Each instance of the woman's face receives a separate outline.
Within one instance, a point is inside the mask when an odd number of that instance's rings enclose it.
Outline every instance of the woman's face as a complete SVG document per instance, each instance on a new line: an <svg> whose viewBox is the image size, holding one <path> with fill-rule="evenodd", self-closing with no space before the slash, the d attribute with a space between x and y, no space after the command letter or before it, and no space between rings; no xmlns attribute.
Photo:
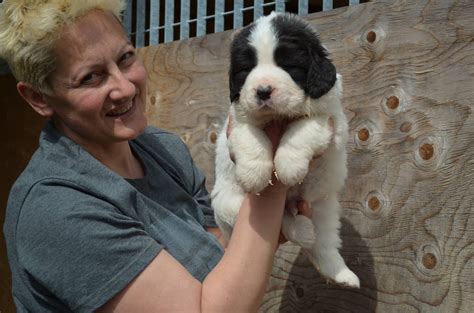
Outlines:
<svg viewBox="0 0 474 313"><path fill-rule="evenodd" d="M54 48L57 67L49 78L53 92L44 98L52 110L52 118L56 127L66 135L80 145L94 149L107 149L108 145L133 139L143 131L147 123L145 113L146 72L142 63L137 57L134 47L129 41L120 24L112 14L97 11L93 11L88 13L66 29Z"/></svg>

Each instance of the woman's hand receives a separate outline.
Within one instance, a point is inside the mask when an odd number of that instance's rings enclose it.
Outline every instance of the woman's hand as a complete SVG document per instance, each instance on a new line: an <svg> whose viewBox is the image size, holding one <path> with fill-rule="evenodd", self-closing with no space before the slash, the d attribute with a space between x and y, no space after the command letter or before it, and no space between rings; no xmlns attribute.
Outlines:
<svg viewBox="0 0 474 313"><path fill-rule="evenodd" d="M206 231L214 235L222 246L222 247L226 248L227 247L227 243L225 240L223 235L221 231L218 227L206 227Z"/></svg>

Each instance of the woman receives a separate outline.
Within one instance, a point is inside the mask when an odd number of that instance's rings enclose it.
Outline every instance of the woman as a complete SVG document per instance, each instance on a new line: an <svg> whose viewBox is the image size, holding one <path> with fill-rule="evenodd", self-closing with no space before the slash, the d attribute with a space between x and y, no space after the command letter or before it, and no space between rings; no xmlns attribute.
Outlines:
<svg viewBox="0 0 474 313"><path fill-rule="evenodd" d="M177 136L155 128L147 128L145 115L146 73L119 21L124 2L119 0L34 0L6 0L0 13L0 56L6 59L18 81L17 90L36 112L49 119L40 137L40 147L11 190L4 229L13 281L13 296L19 312L67 311L166 312L247 312L256 311L265 291L278 241L287 188L278 182L267 188L258 196L249 194L241 208L232 237L225 251L214 236L205 230L215 227L203 176L195 167L187 149ZM273 138L278 138L278 129L274 128L268 132Z"/></svg>

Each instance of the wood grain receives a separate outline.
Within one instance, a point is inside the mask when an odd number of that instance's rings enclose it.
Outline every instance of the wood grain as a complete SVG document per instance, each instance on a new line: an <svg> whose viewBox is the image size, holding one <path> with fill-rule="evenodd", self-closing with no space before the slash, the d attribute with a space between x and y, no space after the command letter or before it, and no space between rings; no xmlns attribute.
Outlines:
<svg viewBox="0 0 474 313"><path fill-rule="evenodd" d="M383 0L311 15L307 17L318 30L344 80L344 106L350 123L349 158L349 176L345 190L341 196L343 208L342 254L348 264L360 277L362 286L360 290L343 289L325 282L296 246L287 243L278 250L272 277L260 312L472 312L474 305L474 125L473 109L474 89L474 2L469 0L453 1L393 1ZM148 112L150 123L178 133L189 146L197 164L207 174L209 190L213 185L214 148L215 134L223 122L228 106L228 48L231 31L139 50L149 71Z"/></svg>

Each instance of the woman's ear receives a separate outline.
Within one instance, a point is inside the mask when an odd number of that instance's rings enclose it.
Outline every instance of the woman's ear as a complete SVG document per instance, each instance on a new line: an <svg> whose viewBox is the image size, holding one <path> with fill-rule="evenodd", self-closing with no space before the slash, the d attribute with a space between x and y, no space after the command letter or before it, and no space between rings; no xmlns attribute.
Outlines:
<svg viewBox="0 0 474 313"><path fill-rule="evenodd" d="M21 81L17 83L17 89L19 93L32 108L39 114L43 117L48 118L52 117L54 111L50 104L46 101L43 93L39 91L34 87L27 83Z"/></svg>

